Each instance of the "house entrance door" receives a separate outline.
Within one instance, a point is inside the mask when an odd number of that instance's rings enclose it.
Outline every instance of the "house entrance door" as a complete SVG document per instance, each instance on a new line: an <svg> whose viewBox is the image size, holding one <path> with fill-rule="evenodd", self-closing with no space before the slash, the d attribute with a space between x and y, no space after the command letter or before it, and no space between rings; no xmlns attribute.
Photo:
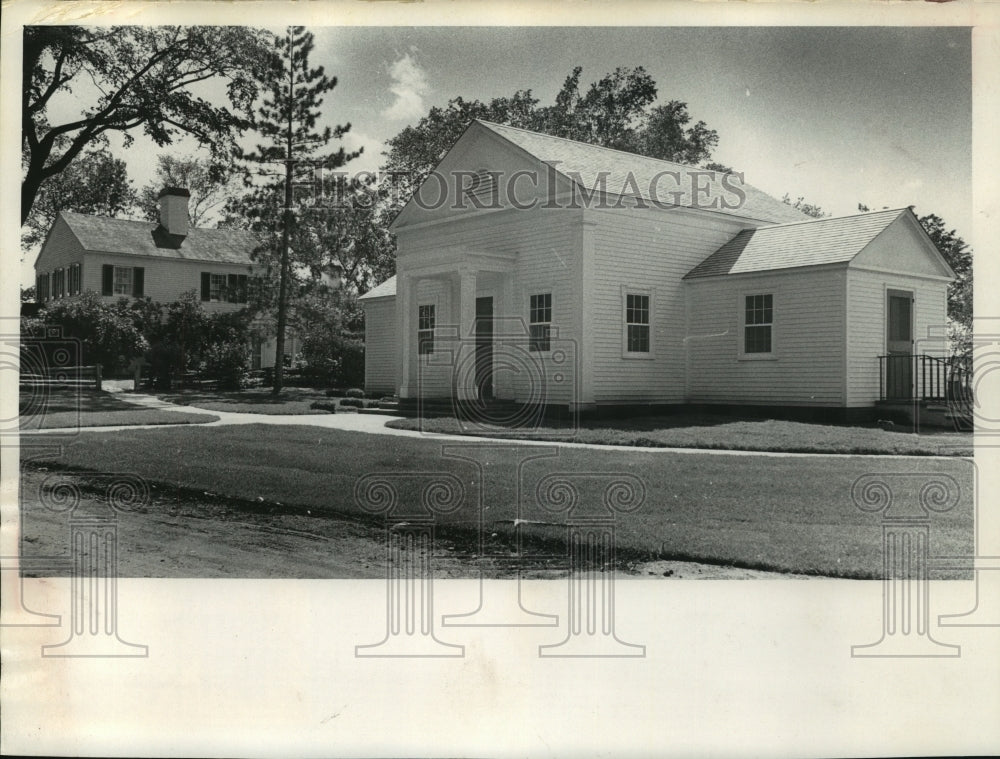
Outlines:
<svg viewBox="0 0 1000 759"><path fill-rule="evenodd" d="M485 401L494 399L493 374L493 297L477 297L476 302L476 310L475 333L476 342L475 353L475 380L478 399Z"/></svg>
<svg viewBox="0 0 1000 759"><path fill-rule="evenodd" d="M890 290L887 294L887 311L886 340L887 358L886 395L887 399L911 399L913 395L913 324L913 295L909 292Z"/></svg>

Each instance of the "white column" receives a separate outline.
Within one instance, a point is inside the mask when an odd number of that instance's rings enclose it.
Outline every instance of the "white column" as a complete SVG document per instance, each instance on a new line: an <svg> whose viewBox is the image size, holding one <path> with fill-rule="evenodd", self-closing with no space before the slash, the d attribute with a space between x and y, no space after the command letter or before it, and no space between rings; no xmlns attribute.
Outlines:
<svg viewBox="0 0 1000 759"><path fill-rule="evenodd" d="M504 352L510 350L512 345L526 345L525 339L517 334L518 328L516 317L520 315L520 309L516 301L514 272L507 272L502 279L501 301L496 311L494 347L498 369L494 379L497 397L506 400L513 400L515 396L512 372L504 356Z"/></svg>
<svg viewBox="0 0 1000 759"><path fill-rule="evenodd" d="M470 400L476 397L475 378L475 343L476 283L477 279L475 270L463 266L458 273L458 292L457 317L460 348L456 363L455 388L458 400Z"/></svg>
<svg viewBox="0 0 1000 759"><path fill-rule="evenodd" d="M399 342L399 353L401 365L401 373L399 395L400 399L411 397L412 365L414 326L413 322L415 306L414 301L415 280L412 276L399 273L397 277L397 295L396 299Z"/></svg>

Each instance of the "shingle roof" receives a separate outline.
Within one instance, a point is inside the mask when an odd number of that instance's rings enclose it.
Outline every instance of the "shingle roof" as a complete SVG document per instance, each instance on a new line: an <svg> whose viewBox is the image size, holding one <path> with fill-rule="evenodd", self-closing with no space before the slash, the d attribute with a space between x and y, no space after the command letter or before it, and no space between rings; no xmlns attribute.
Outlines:
<svg viewBox="0 0 1000 759"><path fill-rule="evenodd" d="M848 262L903 213L909 212L903 208L832 218L815 219L805 222L776 225L742 231L688 273L684 279Z"/></svg>
<svg viewBox="0 0 1000 759"><path fill-rule="evenodd" d="M358 298L361 300L372 299L381 297L394 296L396 293L396 277L393 276Z"/></svg>
<svg viewBox="0 0 1000 759"><path fill-rule="evenodd" d="M749 185L730 180L733 187L739 187L746 196L738 208L727 209L721 203L734 204L739 197L723 183L723 172L713 172L710 178L703 169L488 122L477 121L484 127L514 144L538 159L547 162L558 162L554 169L563 174L571 173L570 178L588 192L599 186L599 176L604 172L608 192L635 194L636 188L643 200L652 200L689 207L700 207L743 218L775 222L801 221L809 217L796 209ZM669 175L664 171L675 172L680 175L680 181ZM699 187L697 201L693 196L695 187Z"/></svg>
<svg viewBox="0 0 1000 759"><path fill-rule="evenodd" d="M191 228L187 236L179 240L165 233L157 223L94 216L64 211L60 214L86 251L192 260L244 264L252 264L251 252L260 244L251 233L241 230Z"/></svg>

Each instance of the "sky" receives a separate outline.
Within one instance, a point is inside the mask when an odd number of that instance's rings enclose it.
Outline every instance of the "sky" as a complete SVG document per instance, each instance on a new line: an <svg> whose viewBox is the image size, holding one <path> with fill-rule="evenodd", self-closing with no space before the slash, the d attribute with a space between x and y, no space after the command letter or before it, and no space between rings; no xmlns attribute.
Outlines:
<svg viewBox="0 0 1000 759"><path fill-rule="evenodd" d="M691 115L719 133L719 144L711 159L745 173L745 182L776 196L801 197L835 215L854 213L859 202L875 208L914 205L918 214L935 212L967 239L971 231L971 58L969 29L958 27L717 27L713 28L489 27L312 27L317 42L312 61L339 81L324 103L324 123L352 125L342 144L349 150L364 147L364 154L345 168L360 171L379 167L385 141L438 105L456 96L485 100L529 88L543 105L551 103L574 66L582 66L581 90L617 67L644 67L658 85L658 102L686 101ZM140 136L129 151L114 145L138 188L152 180L157 151L197 154L197 146L186 141L162 150ZM30 254L26 259L26 284L33 282ZM66 100L59 107L71 112L73 103Z"/></svg>

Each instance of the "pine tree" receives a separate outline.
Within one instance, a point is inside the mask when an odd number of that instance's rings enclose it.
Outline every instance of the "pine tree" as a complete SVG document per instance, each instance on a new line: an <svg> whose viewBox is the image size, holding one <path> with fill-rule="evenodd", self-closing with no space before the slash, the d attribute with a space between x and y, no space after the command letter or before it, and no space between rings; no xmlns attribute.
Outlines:
<svg viewBox="0 0 1000 759"><path fill-rule="evenodd" d="M309 57L314 48L314 36L303 27L289 27L284 36L275 37L275 50L265 85L270 92L258 109L256 128L262 139L255 151L244 156L246 160L263 165L284 164L283 182L273 181L256 190L256 201L261 209L268 203L276 204L282 196L279 247L276 342L273 394L280 394L283 384L283 359L288 312L289 282L291 274L290 243L297 230L293 188L298 178L311 175L321 166L323 170L335 170L358 155L360 151L348 154L342 147L336 153L323 153L332 140L339 139L350 130L350 125L318 128L324 96L337 85L337 79L326 75L322 66L310 68ZM260 213L260 219L267 219L270 214Z"/></svg>

